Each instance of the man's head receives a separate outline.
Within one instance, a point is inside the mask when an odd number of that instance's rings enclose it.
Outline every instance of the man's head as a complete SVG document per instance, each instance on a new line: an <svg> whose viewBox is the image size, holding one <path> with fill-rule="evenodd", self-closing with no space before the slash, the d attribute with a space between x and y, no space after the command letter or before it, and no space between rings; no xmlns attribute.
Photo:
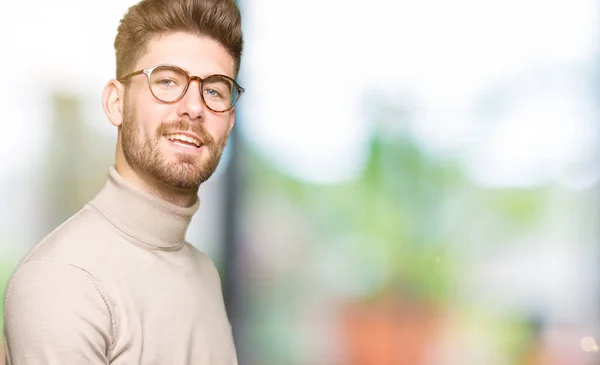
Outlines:
<svg viewBox="0 0 600 365"><path fill-rule="evenodd" d="M243 43L240 12L233 0L143 0L130 8L121 21L114 44L116 55L116 79L120 79L128 73L133 72L138 60L147 52L148 45L157 37L167 33L181 32L205 36L214 40L221 44L233 59L235 76L239 73Z"/></svg>
<svg viewBox="0 0 600 365"><path fill-rule="evenodd" d="M234 81L239 70L242 48L241 16L233 0L143 0L130 9L121 21L115 43L117 66L117 78L109 82L103 94L103 104L107 115L113 124L119 127L116 168L143 178L151 178L171 187L182 189L195 189L215 172L234 122L234 110L232 106L243 90ZM178 90L186 92L179 98L170 98ZM161 68L160 65L172 65L178 68ZM175 70L179 72L179 78L172 77ZM189 87L184 89L189 74Z"/></svg>

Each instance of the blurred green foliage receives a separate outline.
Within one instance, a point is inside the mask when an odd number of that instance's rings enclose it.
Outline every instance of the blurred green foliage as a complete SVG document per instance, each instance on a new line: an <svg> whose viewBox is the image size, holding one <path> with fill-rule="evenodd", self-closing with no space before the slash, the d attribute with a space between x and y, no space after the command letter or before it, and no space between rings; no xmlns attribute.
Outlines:
<svg viewBox="0 0 600 365"><path fill-rule="evenodd" d="M407 133L390 134L375 132L370 142L368 160L361 173L353 180L331 185L315 184L297 179L271 165L269 159L251 150L244 152L248 181L249 210L258 214L271 214L256 210L257 201L262 206L282 205L295 212L293 216L303 221L290 224L306 227L310 232L306 234L305 250L307 257L298 257L297 267L290 276L278 279L268 292L255 293L257 319L263 328L260 342L268 349L262 363L281 363L288 360L290 344L284 340L285 334L295 331L292 318L303 300L301 292L318 291L319 286L330 285L323 290L340 296L342 301L368 301L391 296L441 309L455 299L456 289L466 277L471 251L487 252L500 244L505 245L543 220L548 199L548 190L543 188L529 189L497 189L475 185L464 171L458 158L430 154ZM490 326L478 329L499 342L516 363L527 350L529 327L526 317L522 321L518 314L498 321L481 312L478 318L488 320ZM279 308L277 320L273 319L274 308ZM346 294L337 287L350 287ZM272 222L283 222L279 217L272 217ZM322 272L297 274L315 269ZM322 261L323 265L310 265L315 261ZM475 327L487 322L479 320Z"/></svg>
<svg viewBox="0 0 600 365"><path fill-rule="evenodd" d="M394 291L416 299L437 302L444 301L451 291L461 266L460 257L451 254L454 249L472 241L468 233L478 225L488 230L489 237L501 237L507 234L516 235L521 229L530 229L543 212L545 195L543 190L517 190L480 188L471 183L457 161L429 155L407 135L399 135L394 138L375 132L370 145L370 157L362 173L354 180L334 185L318 185L298 180L270 166L261 156L249 152L249 162L252 194L257 194L266 199L283 199L302 212L319 238L314 254L319 255L320 245L346 240L338 253L353 262L352 271L345 273L348 280L361 280L368 277L362 289L362 296L370 298Z"/></svg>

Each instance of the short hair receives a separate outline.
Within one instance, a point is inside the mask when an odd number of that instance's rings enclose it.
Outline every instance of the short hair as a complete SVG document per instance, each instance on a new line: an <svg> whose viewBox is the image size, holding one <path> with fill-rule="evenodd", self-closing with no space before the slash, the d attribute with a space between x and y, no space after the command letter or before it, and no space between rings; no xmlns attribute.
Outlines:
<svg viewBox="0 0 600 365"><path fill-rule="evenodd" d="M235 76L237 76L240 66L243 47L243 38L241 26L241 14L234 0L143 0L130 7L120 22L114 44L116 59L116 78L120 79L128 73L135 71L133 69L139 60L147 51L150 41L164 34L179 31L202 36L206 36L220 43L233 58Z"/></svg>

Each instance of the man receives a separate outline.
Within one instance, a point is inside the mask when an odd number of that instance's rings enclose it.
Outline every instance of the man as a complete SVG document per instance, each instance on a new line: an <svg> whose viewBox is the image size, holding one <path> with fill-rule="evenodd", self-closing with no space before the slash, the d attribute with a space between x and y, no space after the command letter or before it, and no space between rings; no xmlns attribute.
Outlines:
<svg viewBox="0 0 600 365"><path fill-rule="evenodd" d="M5 294L5 347L8 365L44 364L79 365L85 364L230 365L238 363L228 318L225 311L218 272L210 259L185 241L186 229L199 206L198 187L215 171L234 122L234 105L244 90L234 81L240 66L242 39L240 12L232 0L143 0L130 9L121 21L115 41L117 77L106 84L101 103L108 118L118 130L115 166L109 169L107 182L99 194L72 217L42 240L23 260L12 275Z"/></svg>

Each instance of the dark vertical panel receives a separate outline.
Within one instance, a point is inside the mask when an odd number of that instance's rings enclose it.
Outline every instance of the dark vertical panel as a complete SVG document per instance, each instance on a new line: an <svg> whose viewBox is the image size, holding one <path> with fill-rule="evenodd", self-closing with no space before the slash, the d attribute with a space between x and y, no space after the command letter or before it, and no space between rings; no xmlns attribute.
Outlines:
<svg viewBox="0 0 600 365"><path fill-rule="evenodd" d="M229 142L230 154L230 161L224 176L225 188L222 189L223 193L224 214L222 226L224 230L223 235L223 252L222 277L224 297L230 319L235 330L239 315L240 275L236 274L239 268L239 252L241 212L242 176L242 168L240 162L240 149L241 145L240 140L239 133L234 126L231 133Z"/></svg>
<svg viewBox="0 0 600 365"><path fill-rule="evenodd" d="M229 140L230 160L224 176L225 188L221 190L223 194L223 230L222 280L225 304L232 327L240 364L248 364L243 353L242 332L243 320L241 304L243 304L242 293L244 275L241 275L241 259L239 254L242 236L242 198L244 182L244 169L242 162L243 141L239 132L239 126L242 122L241 113L243 102L243 95L242 101L236 105L236 125L232 130ZM241 8L240 1L236 0L236 4Z"/></svg>

